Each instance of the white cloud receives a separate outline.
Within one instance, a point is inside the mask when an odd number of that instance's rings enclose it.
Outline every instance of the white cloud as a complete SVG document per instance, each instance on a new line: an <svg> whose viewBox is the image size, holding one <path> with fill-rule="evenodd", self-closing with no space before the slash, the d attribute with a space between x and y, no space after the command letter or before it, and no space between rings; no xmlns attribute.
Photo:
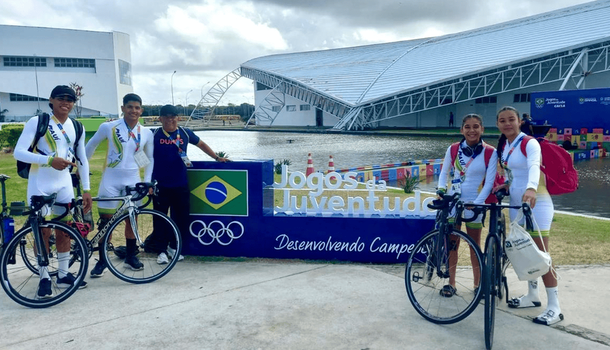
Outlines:
<svg viewBox="0 0 610 350"><path fill-rule="evenodd" d="M174 69L174 100L181 104L190 90L189 101L200 96L201 87L209 80L213 84L244 62L257 57L278 53L317 50L427 37L458 32L582 3L590 0L431 0L424 2L417 0L387 0L378 2L367 0L175 0L87 0L21 0L17 3L10 1L0 1L0 24L54 27L103 31L119 31L129 34L131 42L134 90L150 103L166 103L171 101L170 80ZM240 103L252 95L252 83L243 77L230 90L222 102Z"/></svg>

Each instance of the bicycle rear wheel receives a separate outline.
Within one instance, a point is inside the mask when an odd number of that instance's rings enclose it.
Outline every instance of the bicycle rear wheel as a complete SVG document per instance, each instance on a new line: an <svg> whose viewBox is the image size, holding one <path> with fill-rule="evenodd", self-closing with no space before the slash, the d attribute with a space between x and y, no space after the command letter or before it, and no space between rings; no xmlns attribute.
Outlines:
<svg viewBox="0 0 610 350"><path fill-rule="evenodd" d="M437 229L430 232L420 239L414 248L407 261L405 273L405 281L407 293L410 301L418 313L431 322L441 324L448 324L457 322L465 318L477 307L481 292L481 288L475 288L474 281L475 274L480 274L480 270L483 265L482 256L479 248L472 238L462 231L453 230L450 235L441 235ZM448 285L454 277L456 293L449 297L443 293L443 288ZM450 259L450 252L454 252Z"/></svg>
<svg viewBox="0 0 610 350"><path fill-rule="evenodd" d="M77 290L86 273L88 267L87 250L84 240L79 234L63 223L55 222L40 223L40 229L46 228L51 230L51 236L49 240L48 256L49 264L47 268L51 279L51 295L42 298L37 295L40 281L34 235L31 227L26 228L17 233L5 247L0 258L0 278L3 288L9 297L21 305L34 308L41 308L55 305L67 299ZM59 286L56 281L59 270L59 263L57 257L56 237L62 230L71 241L70 262L68 270L63 272L72 274L76 279L72 286Z"/></svg>
<svg viewBox="0 0 610 350"><path fill-rule="evenodd" d="M127 213L118 218L108 229L107 233L100 243L109 269L115 276L124 281L137 284L142 283L148 283L156 280L167 274L176 264L182 248L182 238L176 225L170 218L158 211L149 209L135 210L136 222L132 226ZM155 239L160 238L163 234L168 239L176 241L177 247L173 259L169 259L169 263L159 264L157 262L158 252L148 251L142 245L148 237L153 234L153 221L158 222L159 227L163 227L163 232L159 232L155 233ZM133 270L130 266L125 263L125 252L122 247L126 247L125 231L128 226L133 228L139 238L137 252L137 257L144 267L139 270Z"/></svg>
<svg viewBox="0 0 610 350"><path fill-rule="evenodd" d="M502 288L499 282L500 276L499 256L498 251L498 240L496 236L488 236L486 241L485 250L484 284L485 288L485 303L484 307L485 337L486 348L491 349L493 345L493 340L495 324L495 318L496 300L502 292Z"/></svg>

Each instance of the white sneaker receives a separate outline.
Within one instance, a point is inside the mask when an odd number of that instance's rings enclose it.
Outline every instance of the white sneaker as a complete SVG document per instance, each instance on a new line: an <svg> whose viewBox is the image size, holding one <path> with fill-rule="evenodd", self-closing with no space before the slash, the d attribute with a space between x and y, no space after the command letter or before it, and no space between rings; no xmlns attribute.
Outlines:
<svg viewBox="0 0 610 350"><path fill-rule="evenodd" d="M167 252L170 259L173 259L176 253L176 250L168 246L167 248ZM185 260L184 259L183 255L180 254L178 258L178 262L179 261Z"/></svg>
<svg viewBox="0 0 610 350"><path fill-rule="evenodd" d="M159 265L168 264L169 260L168 261L168 257L165 252L161 252L158 256L157 258L157 262Z"/></svg>

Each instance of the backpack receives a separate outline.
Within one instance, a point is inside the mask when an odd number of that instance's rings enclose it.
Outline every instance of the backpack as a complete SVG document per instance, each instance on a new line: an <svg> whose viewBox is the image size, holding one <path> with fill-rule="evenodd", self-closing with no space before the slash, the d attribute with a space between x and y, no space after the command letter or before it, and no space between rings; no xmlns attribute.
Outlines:
<svg viewBox="0 0 610 350"><path fill-rule="evenodd" d="M494 148L490 146L483 142L484 148L484 160L486 169L488 168L489 162L492 155L495 150ZM459 148L461 142L457 142L452 144L450 150L451 161L452 167L454 163L455 165L455 160L457 156ZM493 193L491 193L486 200L485 203L489 204L493 203L497 203L497 199ZM499 184L504 183L503 179L497 175L494 183L494 187ZM485 181L483 179L483 184Z"/></svg>
<svg viewBox="0 0 610 350"><path fill-rule="evenodd" d="M525 136L521 143L521 152L527 157L526 146L528 141L534 139L538 141L540 145L542 156L542 162L540 168L545 175L546 185L548 192L552 195L559 195L574 192L578 187L578 174L574 166L573 161L569 153L564 149L558 145L543 138L535 138L531 136Z"/></svg>
<svg viewBox="0 0 610 350"><path fill-rule="evenodd" d="M48 129L49 122L50 118L49 114L44 113L38 117L38 121L35 135L34 139L28 150L31 153L37 145L40 138L44 136ZM76 150L78 146L78 143L83 133L84 129L82 123L71 117L68 119L72 120L76 132L76 136L74 144L75 154L76 159L80 161L79 157L76 154ZM31 163L25 163L17 160L17 172L20 177L27 179L29 176L29 172L31 167Z"/></svg>

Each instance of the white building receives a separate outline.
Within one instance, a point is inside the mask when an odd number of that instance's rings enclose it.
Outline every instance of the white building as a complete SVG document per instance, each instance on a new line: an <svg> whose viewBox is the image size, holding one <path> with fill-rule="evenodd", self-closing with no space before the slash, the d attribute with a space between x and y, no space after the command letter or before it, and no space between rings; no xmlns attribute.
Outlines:
<svg viewBox="0 0 610 350"><path fill-rule="evenodd" d="M610 87L610 0L600 0L542 14L463 32L438 37L339 49L273 55L256 58L241 64L239 74L255 81L256 110L255 115L257 125L322 126L345 130L358 130L383 127L447 127L450 113L454 114L455 124L459 125L462 117L469 113L477 113L483 116L485 125L494 127L496 110L510 104L525 113L530 113L530 92Z"/></svg>
<svg viewBox="0 0 610 350"><path fill-rule="evenodd" d="M119 116L123 96L133 91L131 79L131 56L129 35L118 32L101 32L65 29L0 25L0 111L7 110L4 114L6 121L23 121L37 113L38 109L49 113L48 99L51 91L56 85L68 85L75 83L82 87L82 97L76 106L82 107L81 116L102 115ZM77 113L75 108L71 114Z"/></svg>

